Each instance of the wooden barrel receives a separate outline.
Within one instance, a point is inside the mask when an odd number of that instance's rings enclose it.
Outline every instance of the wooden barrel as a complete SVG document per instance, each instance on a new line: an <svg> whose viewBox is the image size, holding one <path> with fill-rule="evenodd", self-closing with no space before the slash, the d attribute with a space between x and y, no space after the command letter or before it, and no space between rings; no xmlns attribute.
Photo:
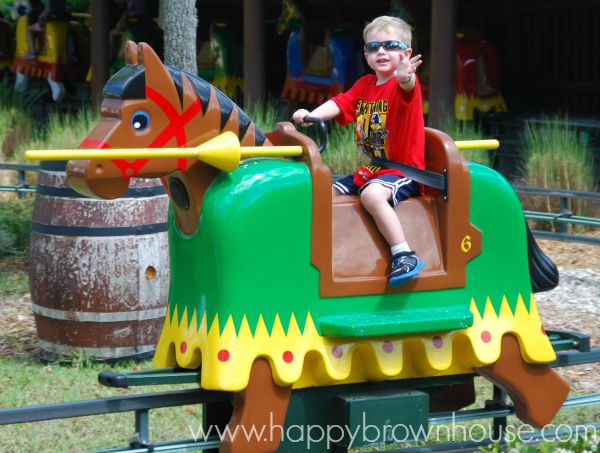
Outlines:
<svg viewBox="0 0 600 453"><path fill-rule="evenodd" d="M101 200L84 197L67 186L64 162L44 162L40 169L34 207L29 257L29 277L32 302L42 359L54 360L58 356L81 356L104 360L118 360L150 356L154 350L163 324L168 298L169 266L166 217L168 199L159 180L132 179L129 190L123 198L112 200Z"/></svg>

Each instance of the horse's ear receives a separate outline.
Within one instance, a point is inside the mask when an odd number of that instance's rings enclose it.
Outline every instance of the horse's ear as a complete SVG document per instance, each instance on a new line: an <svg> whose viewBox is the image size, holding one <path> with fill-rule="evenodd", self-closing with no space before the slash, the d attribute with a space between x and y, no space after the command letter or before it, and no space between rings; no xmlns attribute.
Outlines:
<svg viewBox="0 0 600 453"><path fill-rule="evenodd" d="M151 89L161 94L177 111L181 111L181 102L174 82L167 69L153 50L147 43L139 43L138 47L140 51L145 69L146 86L146 90Z"/></svg>
<svg viewBox="0 0 600 453"><path fill-rule="evenodd" d="M127 41L126 45L125 54L125 62L126 64L137 65L138 63L138 46L132 41Z"/></svg>

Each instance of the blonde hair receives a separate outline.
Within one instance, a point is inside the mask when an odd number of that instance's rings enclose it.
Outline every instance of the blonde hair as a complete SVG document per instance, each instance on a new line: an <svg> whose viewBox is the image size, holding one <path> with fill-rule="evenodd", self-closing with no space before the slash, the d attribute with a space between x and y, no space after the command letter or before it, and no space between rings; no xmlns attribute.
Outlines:
<svg viewBox="0 0 600 453"><path fill-rule="evenodd" d="M385 31L398 33L400 39L411 48L412 35L411 26L402 19L390 16L381 16L376 18L366 25L363 32L363 39L366 43L368 34L379 31Z"/></svg>

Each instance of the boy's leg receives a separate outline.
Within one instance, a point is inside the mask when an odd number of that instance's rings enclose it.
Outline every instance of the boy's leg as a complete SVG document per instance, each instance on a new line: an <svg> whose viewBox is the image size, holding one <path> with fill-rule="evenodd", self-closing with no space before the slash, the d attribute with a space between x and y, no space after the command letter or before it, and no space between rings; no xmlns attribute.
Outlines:
<svg viewBox="0 0 600 453"><path fill-rule="evenodd" d="M392 196L392 190L380 184L373 183L365 187L360 194L362 205L373 218L379 230L390 246L391 247L397 244L400 244L406 241L404 233L400 222L393 208L389 203Z"/></svg>
<svg viewBox="0 0 600 453"><path fill-rule="evenodd" d="M361 201L366 210L370 213L377 225L379 230L390 246L392 254L391 271L388 279L389 285L395 287L399 286L408 279L416 276L425 265L410 248L407 242L400 222L393 208L389 202L392 201L393 192L391 188L375 182L371 182L361 192ZM404 199L411 195L404 196L400 194L400 199ZM397 202L398 198L393 201Z"/></svg>

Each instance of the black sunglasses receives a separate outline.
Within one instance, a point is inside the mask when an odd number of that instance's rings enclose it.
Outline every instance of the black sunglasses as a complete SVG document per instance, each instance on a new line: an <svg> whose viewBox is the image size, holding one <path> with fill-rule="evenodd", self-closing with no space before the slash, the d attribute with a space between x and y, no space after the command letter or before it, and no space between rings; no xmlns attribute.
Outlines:
<svg viewBox="0 0 600 453"><path fill-rule="evenodd" d="M377 52L381 46L386 50L393 50L391 51L400 50L405 50L409 48L406 44L399 41L392 40L390 41L381 41L383 42L376 41L365 43L364 48L364 52Z"/></svg>

